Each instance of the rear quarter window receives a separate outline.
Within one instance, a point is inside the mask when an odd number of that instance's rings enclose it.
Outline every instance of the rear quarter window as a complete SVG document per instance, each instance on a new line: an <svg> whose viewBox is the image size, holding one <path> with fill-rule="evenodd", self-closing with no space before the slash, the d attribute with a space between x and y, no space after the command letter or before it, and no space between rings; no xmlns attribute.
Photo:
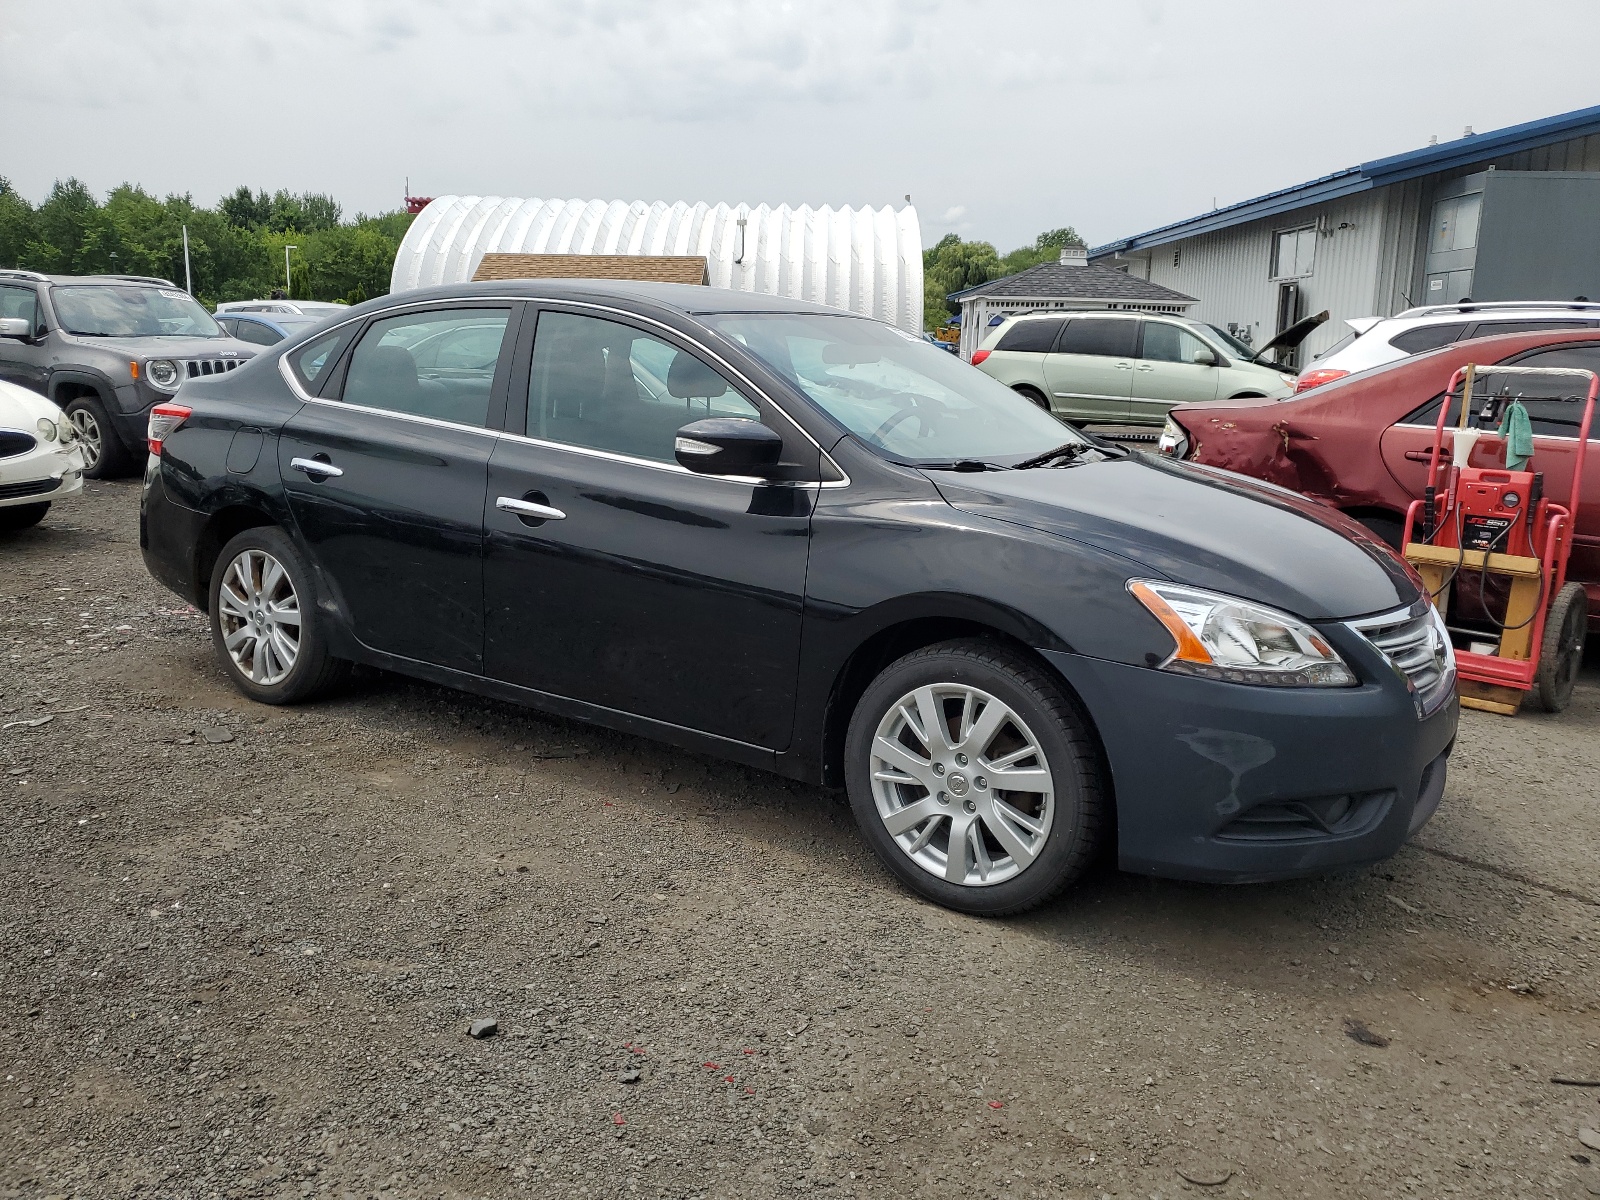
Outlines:
<svg viewBox="0 0 1600 1200"><path fill-rule="evenodd" d="M1418 327L1398 333L1389 339L1389 345L1408 354L1416 354L1437 348L1456 341L1468 327L1469 322L1454 322Z"/></svg>
<svg viewBox="0 0 1600 1200"><path fill-rule="evenodd" d="M1057 337L1065 323L1064 319L1021 320L1009 327L994 348L997 351L1047 353L1054 347Z"/></svg>

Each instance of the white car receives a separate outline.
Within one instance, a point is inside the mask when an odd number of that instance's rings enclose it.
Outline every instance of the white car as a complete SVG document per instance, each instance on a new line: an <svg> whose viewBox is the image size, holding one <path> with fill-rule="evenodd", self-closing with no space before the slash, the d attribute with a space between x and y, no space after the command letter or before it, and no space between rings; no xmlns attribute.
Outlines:
<svg viewBox="0 0 1600 1200"><path fill-rule="evenodd" d="M1387 319L1373 316L1349 319L1345 323L1352 331L1317 358L1300 373L1295 388L1297 394L1348 375L1459 341L1498 334L1558 329L1600 327L1600 303L1544 301L1486 302L1463 301L1455 304L1412 308Z"/></svg>
<svg viewBox="0 0 1600 1200"><path fill-rule="evenodd" d="M45 397L13 383L0 381L0 531L15 531L36 524L56 500L81 492L85 463L75 430L63 412Z"/></svg>
<svg viewBox="0 0 1600 1200"><path fill-rule="evenodd" d="M349 310L349 305L332 302L276 300L251 300L219 303L215 309L216 314L221 315L229 313L262 313L286 315L299 315L323 318L334 312L345 312Z"/></svg>

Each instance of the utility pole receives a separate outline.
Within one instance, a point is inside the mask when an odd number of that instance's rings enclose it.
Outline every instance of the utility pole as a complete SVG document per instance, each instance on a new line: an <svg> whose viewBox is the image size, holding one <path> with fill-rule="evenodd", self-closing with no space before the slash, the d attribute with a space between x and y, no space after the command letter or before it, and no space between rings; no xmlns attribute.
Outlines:
<svg viewBox="0 0 1600 1200"><path fill-rule="evenodd" d="M186 223L182 227L186 286L186 290L193 296L189 243Z"/></svg>
<svg viewBox="0 0 1600 1200"><path fill-rule="evenodd" d="M286 296L292 299L292 281L290 271L290 252L298 248L296 245L285 244L285 260Z"/></svg>

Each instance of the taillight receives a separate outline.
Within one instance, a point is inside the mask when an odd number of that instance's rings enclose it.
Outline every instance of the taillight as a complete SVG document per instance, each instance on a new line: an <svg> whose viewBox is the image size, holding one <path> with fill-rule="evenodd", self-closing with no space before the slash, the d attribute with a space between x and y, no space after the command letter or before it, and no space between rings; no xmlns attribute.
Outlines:
<svg viewBox="0 0 1600 1200"><path fill-rule="evenodd" d="M978 350L973 353L971 360L971 365L977 366L987 359L991 352L988 350Z"/></svg>
<svg viewBox="0 0 1600 1200"><path fill-rule="evenodd" d="M169 436L191 415L192 410L189 406L173 403L162 403L156 405L150 410L147 428L147 441L150 452L158 457L161 453L163 442Z"/></svg>
<svg viewBox="0 0 1600 1200"><path fill-rule="evenodd" d="M1345 370L1329 368L1307 371L1297 379L1294 393L1298 394L1346 376L1350 373Z"/></svg>

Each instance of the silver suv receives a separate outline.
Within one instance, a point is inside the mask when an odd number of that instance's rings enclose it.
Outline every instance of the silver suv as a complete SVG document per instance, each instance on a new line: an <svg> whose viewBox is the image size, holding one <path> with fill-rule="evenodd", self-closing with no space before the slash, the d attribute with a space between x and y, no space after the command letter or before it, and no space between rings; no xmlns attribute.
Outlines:
<svg viewBox="0 0 1600 1200"><path fill-rule="evenodd" d="M167 280L138 276L49 276L21 270L0 270L0 378L43 394L64 410L81 440L87 477L105 478L127 473L145 460L147 413L156 403L172 398L186 379L232 371L261 349L228 336L194 298Z"/></svg>
<svg viewBox="0 0 1600 1200"><path fill-rule="evenodd" d="M1095 311L1091 312L1027 314L1011 317L989 334L971 360L976 367L1062 417L1083 424L1162 426L1169 409L1177 404L1255 397L1281 398L1292 394L1295 376L1256 359L1281 338L1256 352L1216 327L1174 316Z"/></svg>

